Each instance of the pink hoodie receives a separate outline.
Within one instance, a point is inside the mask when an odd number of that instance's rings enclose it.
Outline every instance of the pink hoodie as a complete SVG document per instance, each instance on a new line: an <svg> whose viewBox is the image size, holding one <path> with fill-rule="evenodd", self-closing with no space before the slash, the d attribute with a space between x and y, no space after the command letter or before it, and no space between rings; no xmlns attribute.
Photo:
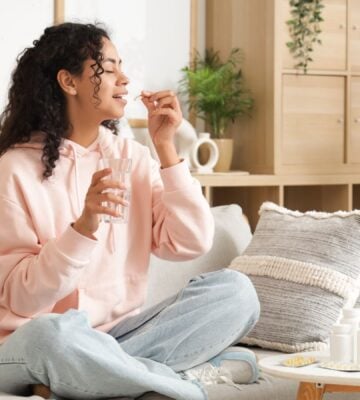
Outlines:
<svg viewBox="0 0 360 400"><path fill-rule="evenodd" d="M192 178L184 162L162 170L151 157L148 149L138 143L121 139L107 131L101 131L96 141L87 149L65 138L60 149L61 154L52 177L47 180L42 179L43 167L41 160L42 151L41 134L35 135L30 143L21 144L6 152L0 160L0 344L18 327L41 314L53 312L62 313L71 308L87 311L92 326L106 332L127 316L138 313L146 295L149 256L151 252L162 258L174 260L184 260L196 257L207 251L211 247L214 228L213 220L207 203L202 195L199 183ZM93 240L81 235L69 225L81 215L86 194L93 174L98 168L100 156L131 156L133 166L129 224L101 224L95 235L98 240Z"/></svg>

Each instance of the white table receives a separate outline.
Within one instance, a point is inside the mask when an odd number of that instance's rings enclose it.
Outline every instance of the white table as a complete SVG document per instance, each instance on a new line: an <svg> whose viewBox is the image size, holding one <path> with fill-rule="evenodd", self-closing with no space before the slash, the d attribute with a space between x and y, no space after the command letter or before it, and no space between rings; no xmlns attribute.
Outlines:
<svg viewBox="0 0 360 400"><path fill-rule="evenodd" d="M320 368L318 364L314 364L302 367L294 368L282 366L281 363L285 359L299 355L304 356L314 356L321 361L328 361L329 357L327 353L313 352L304 352L296 354L285 354L264 358L259 361L259 365L262 371L266 372L271 375L283 378L299 381L299 387L297 396L297 400L322 400L325 393L334 392L360 392L360 372L343 372Z"/></svg>

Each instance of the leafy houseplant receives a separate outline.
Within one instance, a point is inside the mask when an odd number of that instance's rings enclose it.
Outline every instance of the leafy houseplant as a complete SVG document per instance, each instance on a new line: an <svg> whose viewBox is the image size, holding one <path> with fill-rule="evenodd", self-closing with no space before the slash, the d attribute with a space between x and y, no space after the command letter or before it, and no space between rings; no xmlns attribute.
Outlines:
<svg viewBox="0 0 360 400"><path fill-rule="evenodd" d="M248 91L244 86L242 74L240 67L242 56L240 49L234 48L225 62L220 61L219 52L212 49L207 49L203 58L197 53L190 67L182 68L183 76L180 82L180 92L188 96L189 111L194 111L198 117L204 119L211 129L212 138L225 138L226 130L230 122L234 122L237 117L243 114L249 114L253 104L253 100Z"/></svg>
<svg viewBox="0 0 360 400"><path fill-rule="evenodd" d="M287 21L291 40L287 45L294 58L299 61L295 64L295 68L302 68L305 75L307 72L309 62L313 61L311 54L313 51L315 44L321 44L321 40L319 38L319 34L321 33L320 24L323 20L322 16L323 0L290 0L290 4L291 8L290 12L292 18Z"/></svg>

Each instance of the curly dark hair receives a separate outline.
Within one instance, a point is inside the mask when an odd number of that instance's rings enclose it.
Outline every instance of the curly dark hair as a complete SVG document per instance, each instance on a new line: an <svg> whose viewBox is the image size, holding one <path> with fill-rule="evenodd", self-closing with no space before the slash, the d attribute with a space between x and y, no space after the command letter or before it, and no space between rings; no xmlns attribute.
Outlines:
<svg viewBox="0 0 360 400"><path fill-rule="evenodd" d="M64 23L59 25L46 28L41 37L33 42L33 47L26 48L17 58L17 66L12 74L12 79L9 91L8 103L0 117L0 157L13 145L30 141L32 132L41 130L44 134L44 146L41 160L44 166L43 178L47 178L51 176L56 163L59 158L59 148L61 141L69 131L70 125L66 111L66 100L57 80L57 74L60 69L64 69L75 75L82 75L84 62L88 59L94 59L92 66L94 73L91 78L94 85L94 94L95 104L101 103L98 94L101 82L101 75L105 72L101 64L103 60L102 50L104 38L110 39L105 29L96 24ZM110 130L117 135L117 120L108 120L101 123Z"/></svg>

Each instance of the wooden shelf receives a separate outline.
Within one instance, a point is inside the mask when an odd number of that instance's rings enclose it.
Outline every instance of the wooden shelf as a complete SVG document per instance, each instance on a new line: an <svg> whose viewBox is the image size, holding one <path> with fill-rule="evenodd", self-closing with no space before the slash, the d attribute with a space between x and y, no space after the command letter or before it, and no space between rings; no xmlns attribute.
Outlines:
<svg viewBox="0 0 360 400"><path fill-rule="evenodd" d="M262 203L266 201L271 201L285 207L302 211L314 210L332 212L339 210L351 210L355 208L360 208L360 176L352 174L347 175L248 175L233 171L228 173L192 174L198 180L203 188L204 194L210 204L214 206L235 203L240 205L249 219L251 227L255 229L258 219L258 211Z"/></svg>
<svg viewBox="0 0 360 400"><path fill-rule="evenodd" d="M275 175L271 174L267 175L263 174L259 175L255 174L250 174L246 175L231 171L228 173L217 173L203 174L193 173L192 175L197 179L198 179L202 186L222 187L227 186L275 186L284 185L288 186L323 185L356 184L360 184L360 175L353 174L323 175Z"/></svg>
<svg viewBox="0 0 360 400"><path fill-rule="evenodd" d="M335 76L346 76L353 75L352 71L346 70L330 70L332 69L326 70L320 70L310 69L306 75L316 75ZM305 75L302 71L303 70L289 69L283 68L282 71L284 74L301 75Z"/></svg>

